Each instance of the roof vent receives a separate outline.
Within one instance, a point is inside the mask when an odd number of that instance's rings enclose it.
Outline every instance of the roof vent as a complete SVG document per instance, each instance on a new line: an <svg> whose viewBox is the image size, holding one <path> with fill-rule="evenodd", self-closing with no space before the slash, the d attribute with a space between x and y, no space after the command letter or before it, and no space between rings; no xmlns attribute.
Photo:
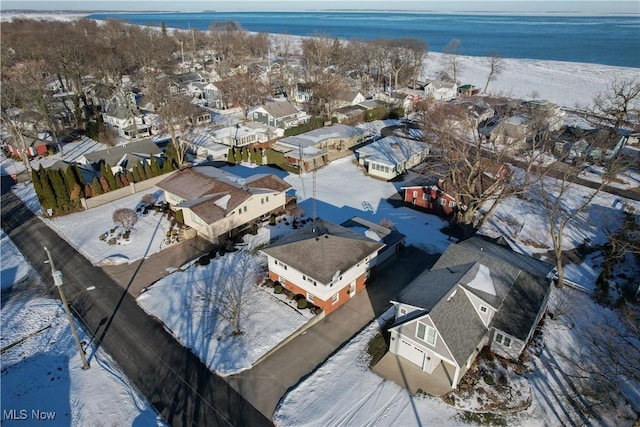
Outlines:
<svg viewBox="0 0 640 427"><path fill-rule="evenodd" d="M399 149L400 147L401 146L397 143L392 143L391 146L393 149Z"/></svg>

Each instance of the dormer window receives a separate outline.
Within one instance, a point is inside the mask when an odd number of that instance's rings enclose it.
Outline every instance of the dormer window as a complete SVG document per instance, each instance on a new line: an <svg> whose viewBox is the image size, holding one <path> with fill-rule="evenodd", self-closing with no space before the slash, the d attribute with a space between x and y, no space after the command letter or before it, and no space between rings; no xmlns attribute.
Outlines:
<svg viewBox="0 0 640 427"><path fill-rule="evenodd" d="M480 306L480 312L485 313L487 313L487 307L485 306Z"/></svg>

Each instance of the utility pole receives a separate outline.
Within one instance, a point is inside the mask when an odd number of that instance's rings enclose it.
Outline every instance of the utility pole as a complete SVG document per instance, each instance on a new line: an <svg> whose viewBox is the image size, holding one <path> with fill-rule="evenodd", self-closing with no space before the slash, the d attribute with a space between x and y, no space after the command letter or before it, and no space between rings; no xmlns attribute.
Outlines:
<svg viewBox="0 0 640 427"><path fill-rule="evenodd" d="M44 248L48 257L48 262L50 265L55 286L58 288L62 303L72 331L73 336L83 364L83 369L89 369L90 366L87 360L78 335L73 318L69 309L67 301L62 289L63 283L61 270L56 270L53 261L50 251L45 246Z"/></svg>

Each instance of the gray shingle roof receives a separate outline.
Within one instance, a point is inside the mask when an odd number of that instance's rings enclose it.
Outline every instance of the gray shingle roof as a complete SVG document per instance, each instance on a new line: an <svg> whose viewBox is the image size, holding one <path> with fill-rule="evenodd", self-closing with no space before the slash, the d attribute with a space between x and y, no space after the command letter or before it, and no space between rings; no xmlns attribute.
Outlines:
<svg viewBox="0 0 640 427"><path fill-rule="evenodd" d="M322 283L329 283L338 271L343 272L352 267L372 253L384 247L384 243L376 242L346 228L323 220L318 220L314 223L308 224L303 228L275 242L261 251L266 254L296 269L302 273Z"/></svg>
<svg viewBox="0 0 640 427"><path fill-rule="evenodd" d="M431 311L444 296L449 293L452 289L469 270L474 266L473 262L461 265L437 270L426 270L416 277L412 282L396 295L394 301Z"/></svg>
<svg viewBox="0 0 640 427"><path fill-rule="evenodd" d="M277 101L266 103L263 107L269 114L275 118L283 118L288 116L297 114L300 112L294 105L289 102Z"/></svg>
<svg viewBox="0 0 640 427"><path fill-rule="evenodd" d="M524 271L522 271L513 285L502 305L492 320L491 326L501 330L508 334L525 341L533 326L538 313L542 307L545 299L550 289L550 281L546 279L534 276Z"/></svg>
<svg viewBox="0 0 640 427"><path fill-rule="evenodd" d="M151 155L159 155L163 152L151 139L148 138L130 142L125 144L119 145L103 150L91 152L84 155L85 159L90 163L95 164L105 160L106 165L114 166L127 154L139 155L140 158L147 158Z"/></svg>
<svg viewBox="0 0 640 427"><path fill-rule="evenodd" d="M449 247L430 271L423 272L395 297L394 301L425 309L422 314L428 313L458 363L463 365L487 332L464 290L471 292L498 310L490 325L524 341L533 327L538 313L542 309L550 288L550 281L547 277L554 267L550 264L513 251L509 248L475 237ZM474 279L483 278L483 271L490 274L490 283L483 287L475 284ZM411 317L402 320L399 324L415 320Z"/></svg>
<svg viewBox="0 0 640 427"><path fill-rule="evenodd" d="M430 314L431 318L446 344L459 366L462 366L480 343L488 330L483 324L467 295L460 288L456 288L455 295L442 298L438 304L434 307Z"/></svg>

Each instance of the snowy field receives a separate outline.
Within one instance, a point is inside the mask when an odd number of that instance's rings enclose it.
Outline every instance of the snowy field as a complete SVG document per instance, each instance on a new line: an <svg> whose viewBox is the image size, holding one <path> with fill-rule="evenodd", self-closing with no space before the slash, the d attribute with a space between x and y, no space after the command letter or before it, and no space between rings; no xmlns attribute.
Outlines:
<svg viewBox="0 0 640 427"><path fill-rule="evenodd" d="M109 356L99 350L90 361L90 369L84 370L64 312L60 302L46 293L44 286L13 243L3 232L1 241L3 261L0 274L2 278L2 331L0 339L2 348L1 394L3 414L2 426L22 426L39 424L51 426L129 425L152 426L166 425L157 416L156 412L128 380ZM16 417L25 419L8 419L7 410L16 410ZM45 418L37 420L33 411L38 411ZM87 338L77 324L83 342L87 342Z"/></svg>

